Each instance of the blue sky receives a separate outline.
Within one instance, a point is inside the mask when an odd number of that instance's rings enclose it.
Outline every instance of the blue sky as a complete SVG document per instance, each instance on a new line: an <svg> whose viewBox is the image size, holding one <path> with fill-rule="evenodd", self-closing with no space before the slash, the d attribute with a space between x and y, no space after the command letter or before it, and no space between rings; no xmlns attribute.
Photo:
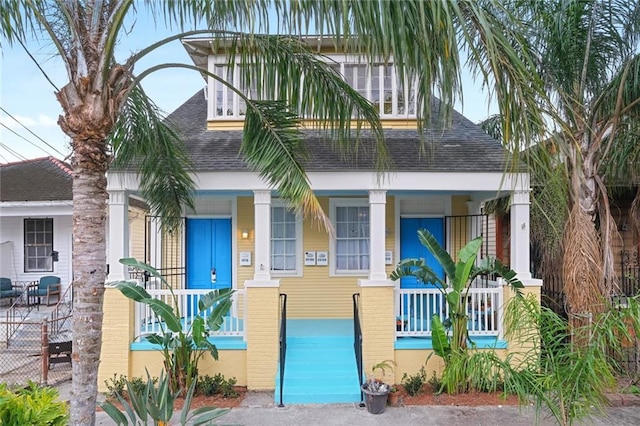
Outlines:
<svg viewBox="0 0 640 426"><path fill-rule="evenodd" d="M44 77L42 73L19 45L11 47L3 43L0 61L0 106L35 134L35 136L0 110L0 122L10 130L0 125L0 163L20 161L24 158L35 158L51 155L61 159L70 154L69 139L60 129L56 122L62 111L54 95L55 89ZM169 69L153 73L144 79L142 84L146 92L163 111L170 113L188 99L198 90L204 88L205 81L197 72L181 69ZM156 27L150 19L139 14L131 32L120 40L116 52L116 59L120 62L125 61L130 54L177 32L161 26ZM30 51L55 85L60 88L67 82L66 71L61 61L55 57L53 45L34 41L27 45ZM469 75L465 75L463 83L464 91L464 109L460 105L456 108L475 123L489 115L488 101L480 89L480 84L475 84ZM193 63L179 41L175 41L144 58L133 71L137 74L154 65L168 62ZM495 108L492 104L490 111L495 113ZM45 141L50 147L37 137Z"/></svg>

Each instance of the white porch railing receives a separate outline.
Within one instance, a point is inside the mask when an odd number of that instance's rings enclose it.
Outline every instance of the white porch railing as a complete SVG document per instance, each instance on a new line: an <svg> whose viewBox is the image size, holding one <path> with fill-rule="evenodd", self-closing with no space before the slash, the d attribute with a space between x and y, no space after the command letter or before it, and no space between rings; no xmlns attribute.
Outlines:
<svg viewBox="0 0 640 426"><path fill-rule="evenodd" d="M234 336L240 336L245 338L244 325L244 317L246 297L245 296L245 290L235 290L232 296L232 305L225 318L220 330L211 332L211 337ZM183 289L179 290L173 290L185 328L189 327L198 312L198 302L201 296L208 293L212 290L204 290ZM162 333L161 324L151 309L148 305L135 302L135 324L139 325L139 335L157 333ZM147 289L152 298L161 300L171 306L175 305L169 289ZM202 313L206 324L207 316L211 310Z"/></svg>
<svg viewBox="0 0 640 426"><path fill-rule="evenodd" d="M449 310L443 295L437 288L425 288L423 289L396 289L396 336L430 337L432 333L432 315L438 315L442 321L449 317ZM492 286L488 288L470 288L468 294L468 327L470 336L502 336L502 322L503 290L501 286Z"/></svg>

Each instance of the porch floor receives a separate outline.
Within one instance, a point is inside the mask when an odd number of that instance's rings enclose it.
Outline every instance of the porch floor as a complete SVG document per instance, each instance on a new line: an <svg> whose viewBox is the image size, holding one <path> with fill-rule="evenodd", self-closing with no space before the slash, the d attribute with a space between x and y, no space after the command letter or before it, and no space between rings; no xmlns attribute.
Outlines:
<svg viewBox="0 0 640 426"><path fill-rule="evenodd" d="M353 319L287 319L287 333L288 337L309 337L318 336L353 337Z"/></svg>

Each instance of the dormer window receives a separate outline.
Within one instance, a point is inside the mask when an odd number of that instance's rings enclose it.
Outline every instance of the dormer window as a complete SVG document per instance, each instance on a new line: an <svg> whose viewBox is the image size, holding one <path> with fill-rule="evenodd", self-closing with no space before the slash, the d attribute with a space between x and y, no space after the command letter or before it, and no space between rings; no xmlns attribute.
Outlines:
<svg viewBox="0 0 640 426"><path fill-rule="evenodd" d="M330 65L344 77L345 81L378 108L380 116L387 119L416 117L416 87L414 79L406 78L403 86L396 74L396 70L393 64L378 64L370 65L358 62L356 58L349 58L342 55L330 55L331 60L337 61ZM235 93L220 82L210 79L209 83L210 91L209 95L213 98L209 118L213 120L242 120L246 113L246 106L244 101ZM216 63L217 58L213 58L213 74L231 83L236 87L241 88L241 70L239 65L232 70L227 66L225 58L218 58L222 62ZM251 98L256 98L255 88L248 87L242 90Z"/></svg>

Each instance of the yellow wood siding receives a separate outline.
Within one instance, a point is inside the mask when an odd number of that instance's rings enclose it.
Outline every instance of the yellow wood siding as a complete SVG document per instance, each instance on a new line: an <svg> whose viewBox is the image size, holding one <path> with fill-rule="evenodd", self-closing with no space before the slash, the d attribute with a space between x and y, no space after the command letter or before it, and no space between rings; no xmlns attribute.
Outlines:
<svg viewBox="0 0 640 426"><path fill-rule="evenodd" d="M254 201L253 197L237 197L237 227L236 231L237 247L237 255L234 261L237 272L237 288L244 288L244 282L248 280L252 280L254 275L255 254L254 245L254 228L255 224L254 215ZM251 266L240 266L239 257L239 252L251 252ZM249 230L249 239L241 239L241 233L243 229Z"/></svg>
<svg viewBox="0 0 640 426"><path fill-rule="evenodd" d="M461 249L465 246L469 239L469 232L466 226L457 226L455 235L450 235L451 244L448 251L454 260L457 258L457 255ZM460 216L467 215L468 213L467 201L469 201L469 197L465 195L454 195L451 199L451 211L453 216Z"/></svg>
<svg viewBox="0 0 640 426"><path fill-rule="evenodd" d="M180 267L184 267L183 256L183 251L182 247L183 243L183 228L179 228L171 231L162 231L163 234L161 246L162 264L162 268L175 274L176 275L165 274L165 277L168 283L172 288L177 289L184 288L185 284L180 274L178 274Z"/></svg>
<svg viewBox="0 0 640 426"><path fill-rule="evenodd" d="M281 292L288 294L288 315L292 318L344 318L352 316L352 304L351 300L352 294L358 292L358 279L365 276L350 276L330 277L330 266L303 266L303 277L293 277L281 278ZM310 221L306 219L303 224L303 251L329 251L329 237L326 231ZM319 201L324 211L329 215L329 197L320 197ZM332 253L329 253L329 262L332 263Z"/></svg>
<svg viewBox="0 0 640 426"><path fill-rule="evenodd" d="M244 119L215 119L207 121L207 130L242 130L244 127ZM383 129L416 129L416 118L410 119L403 118L399 119L392 119L388 118L386 119L381 119L380 123ZM359 125L363 128L369 128L365 123L359 123L354 120L351 124L351 128L356 129ZM312 129L314 128L312 120L305 120L302 127Z"/></svg>
<svg viewBox="0 0 640 426"><path fill-rule="evenodd" d="M293 318L348 318L352 316L352 294L359 291L358 279L367 278L367 275L351 276L330 276L330 266L302 266L302 276L282 276L274 275L273 279L280 279L280 292L288 294L288 317ZM236 230L238 237L237 251L251 251L253 261L254 247L253 237L243 241L240 237L242 229L253 230L254 218L253 197L238 197L238 225ZM308 220L304 220L302 233L303 243L302 252L309 251L329 251L329 234L323 229L319 229L318 225ZM394 212L394 197L388 197L386 207L386 250L394 250L395 229ZM238 289L243 287L244 281L253 279L254 267L239 267L239 255L235 261L237 266ZM329 214L329 197L319 197L320 203L325 212ZM387 265L386 269L388 274L393 270L393 265ZM329 252L329 263L333 255Z"/></svg>
<svg viewBox="0 0 640 426"><path fill-rule="evenodd" d="M145 259L144 252L145 254L145 235L146 211L140 208L129 206L129 233L130 243L129 252L130 256L142 261Z"/></svg>
<svg viewBox="0 0 640 426"><path fill-rule="evenodd" d="M496 257L497 253L496 240L496 221L494 215L488 215L488 222L486 236L488 248L488 256Z"/></svg>

